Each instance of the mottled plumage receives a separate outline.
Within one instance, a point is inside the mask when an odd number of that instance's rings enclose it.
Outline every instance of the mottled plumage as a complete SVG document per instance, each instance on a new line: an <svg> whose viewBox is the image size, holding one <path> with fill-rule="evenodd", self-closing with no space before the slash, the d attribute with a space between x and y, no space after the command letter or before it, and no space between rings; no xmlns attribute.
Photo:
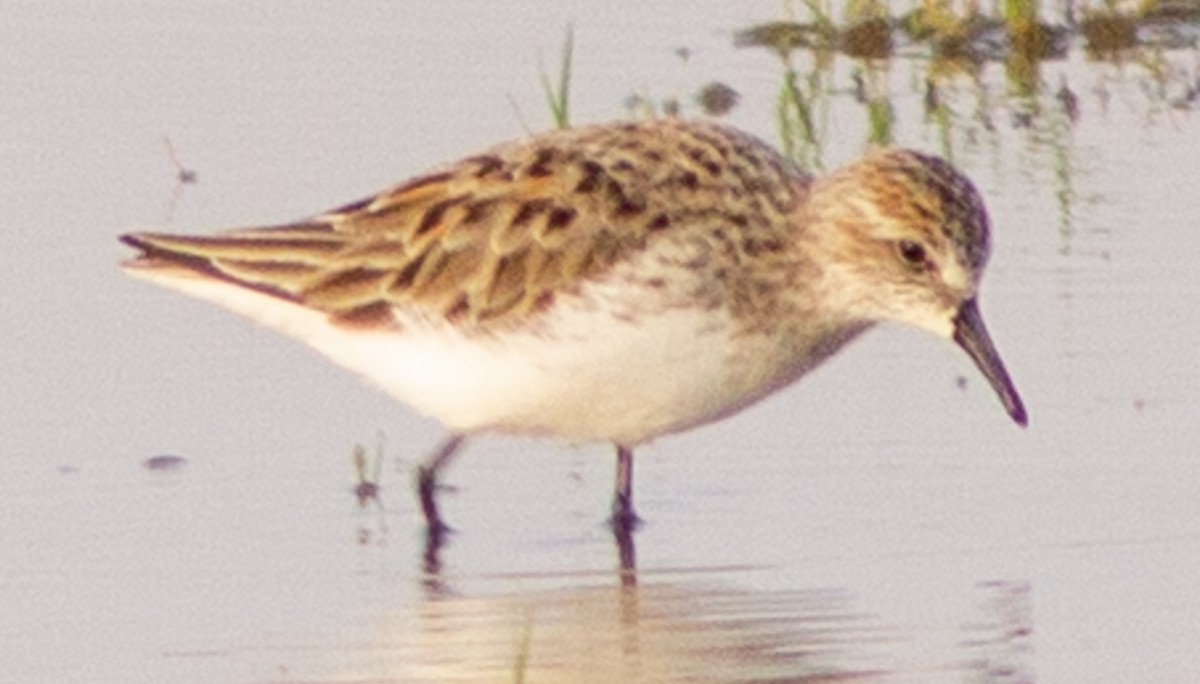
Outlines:
<svg viewBox="0 0 1200 684"><path fill-rule="evenodd" d="M753 137L715 124L666 119L547 133L494 148L305 222L203 237L140 233L121 238L142 252L126 266L131 273L221 304L301 339L444 424L455 434L424 473L422 495L431 523L439 524L432 497L434 475L468 434L486 430L613 442L620 450L618 520L633 521L628 501L630 448L655 437L719 419L794 381L875 322L902 321L955 339L977 362L1016 421L1024 425L1025 411L983 327L974 299L989 252L989 224L981 199L970 182L941 159L901 149L880 152L817 180Z"/></svg>
<svg viewBox="0 0 1200 684"><path fill-rule="evenodd" d="M683 126L671 121L652 124L634 123L553 133L499 147L307 221L290 225L242 230L211 237L145 234L126 237L150 257L167 255L205 273L321 310L340 321L392 324L386 306L411 308L480 331L527 318L551 305L556 295L579 290L580 283L603 274L615 264L659 239L721 242L717 247L749 253L779 249L786 240L786 215L802 194L807 177L753 140L728 130L704 126ZM708 229L725 222L741 234L714 237Z"/></svg>

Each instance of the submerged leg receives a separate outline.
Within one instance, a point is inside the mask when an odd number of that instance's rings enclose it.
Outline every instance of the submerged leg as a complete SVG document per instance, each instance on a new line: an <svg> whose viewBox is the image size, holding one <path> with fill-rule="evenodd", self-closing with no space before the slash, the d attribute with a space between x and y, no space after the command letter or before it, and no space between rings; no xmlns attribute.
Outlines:
<svg viewBox="0 0 1200 684"><path fill-rule="evenodd" d="M632 496L632 482L633 476L632 449L618 444L617 449L617 466L611 523L615 531L619 534L627 534L635 529L642 522L633 509Z"/></svg>
<svg viewBox="0 0 1200 684"><path fill-rule="evenodd" d="M437 478L439 473L452 458L465 441L465 435L456 434L448 437L427 460L418 469L417 486L420 503L427 525L428 534L432 537L439 537L449 529L440 516L436 505L435 496L438 485Z"/></svg>

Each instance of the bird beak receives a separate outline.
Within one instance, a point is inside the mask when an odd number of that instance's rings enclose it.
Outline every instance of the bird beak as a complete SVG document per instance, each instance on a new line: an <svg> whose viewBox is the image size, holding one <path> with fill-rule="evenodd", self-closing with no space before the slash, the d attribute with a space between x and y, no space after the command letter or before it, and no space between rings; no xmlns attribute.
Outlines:
<svg viewBox="0 0 1200 684"><path fill-rule="evenodd" d="M973 298L963 303L954 319L954 341L972 358L998 395L1005 408L1014 421L1022 427L1027 426L1027 414L1019 395L1004 366L990 338L978 308L977 301Z"/></svg>

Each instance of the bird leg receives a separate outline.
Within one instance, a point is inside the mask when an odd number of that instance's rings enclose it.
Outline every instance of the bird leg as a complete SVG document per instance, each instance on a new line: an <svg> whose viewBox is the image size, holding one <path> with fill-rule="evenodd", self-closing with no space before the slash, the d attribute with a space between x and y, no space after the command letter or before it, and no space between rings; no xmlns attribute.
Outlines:
<svg viewBox="0 0 1200 684"><path fill-rule="evenodd" d="M466 435L456 434L448 437L418 469L417 478L417 487L420 504L427 526L427 534L432 538L438 538L451 529L444 522L439 514L435 498L438 486L437 479L439 473L453 457L464 442Z"/></svg>
<svg viewBox="0 0 1200 684"><path fill-rule="evenodd" d="M632 460L633 453L631 448L621 445L617 445L617 467L611 522L615 532L626 535L636 529L641 521L633 509L632 494L633 465Z"/></svg>

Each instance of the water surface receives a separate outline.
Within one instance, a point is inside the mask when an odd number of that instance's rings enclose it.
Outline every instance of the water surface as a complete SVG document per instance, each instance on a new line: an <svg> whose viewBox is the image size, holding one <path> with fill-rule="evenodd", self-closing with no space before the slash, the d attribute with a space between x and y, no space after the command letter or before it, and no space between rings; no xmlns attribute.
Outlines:
<svg viewBox="0 0 1200 684"><path fill-rule="evenodd" d="M843 55L822 71L832 95L813 111L823 134L818 163L830 169L864 150L866 110L851 97L857 71L895 109L895 142L950 155L982 188L994 221L994 256L980 299L992 333L1031 411L1028 430L1015 428L962 352L913 330L878 329L796 386L734 419L643 448L636 463L638 508L648 522L636 538L636 575L618 573L618 551L604 526L613 466L608 448L481 438L449 472L445 511L459 531L431 564L410 490L412 467L439 440L439 429L295 344L216 309L120 276L117 233L140 226L191 232L296 219L357 198L441 162L550 125L538 83L538 63L553 71L566 24L576 27L574 120L587 123L626 116L627 97L682 100L713 79L742 93L729 121L774 141L781 63L767 51L732 47L737 29L780 18L778 2L609 5L574 3L355 3L308 10L280 3L14 3L0 31L6 113L0 126L7 243L0 271L7 343L0 348L0 408L7 444L0 462L0 671L4 680L114 682L553 681L1200 682L1194 646L1200 636L1200 462L1200 395L1199 216L1192 193L1200 130L1185 91L1196 65L1194 50L1098 62L1079 49L1039 67L1032 96L998 62L944 82L938 93L949 112L925 111L928 59L907 57L871 71ZM380 500L358 505L354 445L379 463ZM163 136L197 181L180 185ZM1063 83L1077 96L1075 121L1057 104ZM813 59L793 56L802 77Z"/></svg>

